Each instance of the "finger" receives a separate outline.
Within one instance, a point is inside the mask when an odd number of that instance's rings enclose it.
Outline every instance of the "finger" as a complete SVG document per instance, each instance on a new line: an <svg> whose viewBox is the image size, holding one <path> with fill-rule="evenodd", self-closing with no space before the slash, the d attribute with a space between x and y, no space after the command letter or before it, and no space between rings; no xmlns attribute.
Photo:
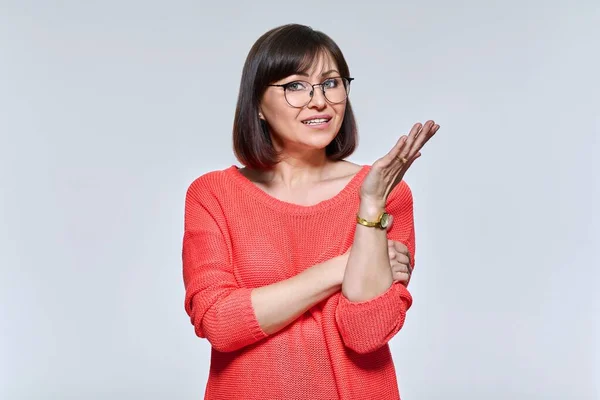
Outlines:
<svg viewBox="0 0 600 400"><path fill-rule="evenodd" d="M410 143L410 147L408 151L404 157L411 160L413 156L420 152L421 149L439 128L440 127L431 120L426 122L422 129L419 133L417 137ZM409 145L408 142L403 151L407 151L406 149Z"/></svg>
<svg viewBox="0 0 600 400"><path fill-rule="evenodd" d="M391 268L393 274L408 274L408 270L405 265L397 264Z"/></svg>
<svg viewBox="0 0 600 400"><path fill-rule="evenodd" d="M395 260L397 256L397 254L393 249L389 249L388 254L390 261Z"/></svg>
<svg viewBox="0 0 600 400"><path fill-rule="evenodd" d="M395 161L402 150L405 144L407 137L406 135L402 135L396 143L388 153L387 156L387 161L389 162L393 162Z"/></svg>
<svg viewBox="0 0 600 400"><path fill-rule="evenodd" d="M427 136L424 139L420 146L419 150L428 142L439 129L440 127L440 125L434 124L434 125Z"/></svg>
<svg viewBox="0 0 600 400"><path fill-rule="evenodd" d="M396 259L390 263L392 271L392 272L401 273L411 273L411 271L410 266L406 263L405 262L401 262Z"/></svg>
<svg viewBox="0 0 600 400"><path fill-rule="evenodd" d="M430 120L425 123L420 131L413 138L409 137L406 144L402 150L407 152L402 156L410 160L418 152L429 139L431 136L432 128L436 125L434 121Z"/></svg>
<svg viewBox="0 0 600 400"><path fill-rule="evenodd" d="M423 128L427 127L429 130L429 121L424 125L419 124L421 123L416 123L412 128L401 151L397 157L402 158L408 159L413 143Z"/></svg>
<svg viewBox="0 0 600 400"><path fill-rule="evenodd" d="M406 260L401 261L397 258L393 260L390 260L390 265L393 272L413 273L412 272L412 268L408 263Z"/></svg>
<svg viewBox="0 0 600 400"><path fill-rule="evenodd" d="M391 158L395 157L396 153L397 153L401 150L405 143L408 136L407 135L403 135L398 138L398 139L394 145L390 150L387 155L390 159Z"/></svg>
<svg viewBox="0 0 600 400"><path fill-rule="evenodd" d="M408 249L406 245L403 243L399 241L393 241L395 250L401 253L406 254L408 253Z"/></svg>
<svg viewBox="0 0 600 400"><path fill-rule="evenodd" d="M430 130L427 135L424 135L420 144L420 146L417 150L417 151L421 149L433 136L439 129L441 125L435 124L432 120L433 124Z"/></svg>
<svg viewBox="0 0 600 400"><path fill-rule="evenodd" d="M412 276L412 271L410 267L410 266L403 264L396 264L391 268L392 270L392 275L394 279L395 280L399 280L408 283L410 280Z"/></svg>
<svg viewBox="0 0 600 400"><path fill-rule="evenodd" d="M424 136L430 135L435 132L435 128L438 127L439 129L439 125L438 125L432 120L430 120L425 123L423 127L416 136L415 139L420 138Z"/></svg>
<svg viewBox="0 0 600 400"><path fill-rule="evenodd" d="M407 284L410 279L410 276L406 273L398 272L394 272L392 275L394 281L397 281Z"/></svg>
<svg viewBox="0 0 600 400"><path fill-rule="evenodd" d="M423 127L420 123L415 123L411 129L408 135L403 135L398 141L390 153L391 156L395 159L401 160L403 158L408 158L406 155L410 149L411 145L414 140L419 134Z"/></svg>
<svg viewBox="0 0 600 400"><path fill-rule="evenodd" d="M419 158L421 155L421 153L419 152L412 158L407 161L408 162L404 164L403 169L404 171L408 170L415 160Z"/></svg>
<svg viewBox="0 0 600 400"><path fill-rule="evenodd" d="M405 265L409 265L409 256L406 254L395 252L395 255L394 260L399 263Z"/></svg>

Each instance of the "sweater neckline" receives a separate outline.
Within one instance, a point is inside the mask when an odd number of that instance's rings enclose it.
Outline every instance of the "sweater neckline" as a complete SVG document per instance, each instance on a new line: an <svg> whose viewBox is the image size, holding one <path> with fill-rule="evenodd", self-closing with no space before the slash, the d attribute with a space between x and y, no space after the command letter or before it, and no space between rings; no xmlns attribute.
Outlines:
<svg viewBox="0 0 600 400"><path fill-rule="evenodd" d="M345 201L350 195L357 195L357 190L366 174L369 170L370 165L362 165L361 168L341 190L335 195L316 204L307 206L288 202L275 198L263 190L241 173L238 166L233 165L225 170L226 174L232 178L240 187L258 201L274 209L297 214L309 214L324 210Z"/></svg>

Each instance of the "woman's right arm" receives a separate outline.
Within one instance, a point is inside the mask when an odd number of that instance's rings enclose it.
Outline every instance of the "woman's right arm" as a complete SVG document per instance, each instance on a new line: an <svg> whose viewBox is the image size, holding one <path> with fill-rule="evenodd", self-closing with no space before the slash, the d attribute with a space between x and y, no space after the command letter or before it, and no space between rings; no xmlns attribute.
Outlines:
<svg viewBox="0 0 600 400"><path fill-rule="evenodd" d="M288 279L265 286L253 289L251 297L254 310L261 329L267 334L273 334L291 323L308 310L323 300L340 290L348 257L347 253L313 266Z"/></svg>
<svg viewBox="0 0 600 400"><path fill-rule="evenodd" d="M252 289L239 287L236 281L229 263L223 238L219 234L199 231L193 232L187 231L184 236L182 256L183 260L183 271L186 294L185 308L199 337L207 338L215 349L223 352L234 351L254 343L286 327L313 306L340 290L348 255L341 255L311 267L288 279L265 286Z"/></svg>
<svg viewBox="0 0 600 400"><path fill-rule="evenodd" d="M183 239L182 256L185 291L185 309L188 314L198 336L208 339L214 349L224 352L234 351L257 342L287 326L316 304L340 290L348 257L347 253L310 267L301 273L283 281L257 288L240 287L234 275L227 244L223 232L223 215L220 207L214 198L202 188L200 183L196 183L187 191L185 211L185 231Z"/></svg>

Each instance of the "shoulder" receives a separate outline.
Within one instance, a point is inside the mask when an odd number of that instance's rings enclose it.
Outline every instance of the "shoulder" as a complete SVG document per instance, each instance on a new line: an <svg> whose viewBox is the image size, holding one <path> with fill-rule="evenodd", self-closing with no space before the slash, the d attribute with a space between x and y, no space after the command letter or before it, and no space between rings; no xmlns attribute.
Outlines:
<svg viewBox="0 0 600 400"><path fill-rule="evenodd" d="M345 185L352 183L360 184L368 172L370 166L357 164L347 161L343 160L341 161L337 161L331 169L329 175L329 180L343 183Z"/></svg>
<svg viewBox="0 0 600 400"><path fill-rule="evenodd" d="M409 196L412 197L412 192L410 187L408 183L404 180L403 180L397 184L391 192L389 197L395 197L393 198Z"/></svg>
<svg viewBox="0 0 600 400"><path fill-rule="evenodd" d="M227 183L228 175L232 173L233 166L224 169L214 170L206 172L192 180L190 184L188 184L186 192L186 201L193 200L198 201L205 200L208 198L215 197L224 191L228 187Z"/></svg>
<svg viewBox="0 0 600 400"><path fill-rule="evenodd" d="M228 206L228 199L232 199L233 187L229 175L233 166L225 169L209 171L197 177L188 185L185 198L184 214L185 220L185 229L189 231L204 230L211 229L217 227L223 233L227 218L223 210Z"/></svg>
<svg viewBox="0 0 600 400"><path fill-rule="evenodd" d="M402 180L394 188L388 197L387 201L387 205L395 209L399 209L403 208L408 207L412 208L413 200L412 192L409 185L406 181Z"/></svg>
<svg viewBox="0 0 600 400"><path fill-rule="evenodd" d="M343 160L336 163L337 174L341 176L353 176L360 172L364 168L368 168L368 166L358 164Z"/></svg>

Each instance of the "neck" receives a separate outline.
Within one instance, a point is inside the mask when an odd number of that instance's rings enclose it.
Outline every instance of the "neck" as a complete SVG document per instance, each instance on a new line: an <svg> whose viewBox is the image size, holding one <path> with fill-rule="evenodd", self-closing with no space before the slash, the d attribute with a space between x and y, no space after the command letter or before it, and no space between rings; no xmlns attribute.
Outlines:
<svg viewBox="0 0 600 400"><path fill-rule="evenodd" d="M322 151L300 154L289 154L283 153L282 160L278 163L269 171L264 171L263 176L264 180L270 183L274 183L281 184L287 187L293 187L318 182L328 178L330 174L331 167L334 163L327 158L324 150Z"/></svg>

